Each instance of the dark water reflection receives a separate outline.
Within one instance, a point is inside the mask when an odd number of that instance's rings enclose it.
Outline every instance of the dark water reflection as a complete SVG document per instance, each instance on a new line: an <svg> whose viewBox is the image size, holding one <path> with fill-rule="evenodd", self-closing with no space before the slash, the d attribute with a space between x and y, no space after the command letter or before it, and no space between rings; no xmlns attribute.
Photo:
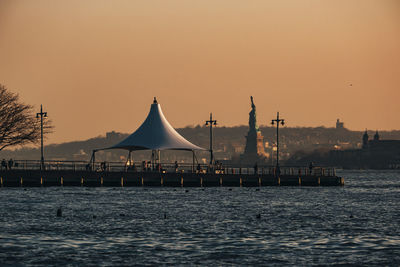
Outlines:
<svg viewBox="0 0 400 267"><path fill-rule="evenodd" d="M212 265L216 264L253 265L257 264L272 265L314 265L339 264L400 265L400 172L388 172L354 171L340 173L345 179L346 187L271 187L249 188L202 188L94 188L78 187L22 188L1 188L0 193L1 206L0 215L0 265L12 265L18 263L22 265L158 265ZM61 205L63 209L63 218L56 217L56 210Z"/></svg>

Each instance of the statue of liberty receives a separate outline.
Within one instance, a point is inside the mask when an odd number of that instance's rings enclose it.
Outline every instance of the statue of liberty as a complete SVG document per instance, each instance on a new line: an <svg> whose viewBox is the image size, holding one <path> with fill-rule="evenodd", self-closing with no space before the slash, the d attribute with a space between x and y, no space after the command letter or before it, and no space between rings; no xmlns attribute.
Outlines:
<svg viewBox="0 0 400 267"><path fill-rule="evenodd" d="M253 100L253 98L251 95L251 105L252 109L249 114L249 131L253 131L258 132L259 130L258 125L257 127L256 114L256 107Z"/></svg>
<svg viewBox="0 0 400 267"><path fill-rule="evenodd" d="M265 154L264 150L263 137L259 128L257 124L256 115L256 108L253 97L251 95L251 110L249 114L249 130L246 137L246 144L244 153L241 156L241 161L245 164L253 164L257 162L262 163L265 159Z"/></svg>

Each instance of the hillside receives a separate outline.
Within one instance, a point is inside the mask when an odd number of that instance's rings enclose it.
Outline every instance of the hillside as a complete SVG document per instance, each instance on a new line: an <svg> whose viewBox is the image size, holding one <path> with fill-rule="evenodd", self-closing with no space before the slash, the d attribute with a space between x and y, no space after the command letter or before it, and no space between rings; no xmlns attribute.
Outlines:
<svg viewBox="0 0 400 267"><path fill-rule="evenodd" d="M344 129L329 128L321 127L284 127L280 129L281 159L287 159L297 151L308 152L315 150L350 149L360 147L361 139L363 132ZM93 149L104 148L109 147L129 136L125 133L110 132L103 136L96 137L86 140L55 144L45 146L45 158L57 160L89 160ZM238 155L243 152L245 144L245 138L248 128L247 126L238 126L234 127L218 127L214 128L214 147L216 159L230 159ZM197 126L176 129L180 134L193 143L204 148L209 148L209 128L205 127ZM0 158L27 159L40 159L40 148L23 148L14 150L5 150L0 152ZM265 147L266 152L271 155L275 144L276 134L276 129L272 127L259 127L264 137ZM127 155L127 151L115 150L99 151L96 155L97 160L117 161L124 160ZM161 153L164 161L191 161L191 156L189 152L166 151ZM400 131L382 131L380 134L382 139L400 139ZM150 160L150 152L147 151L133 152L133 158L137 161L146 160ZM197 156L199 160L208 161L208 152L198 152ZM375 133L372 131L368 133L372 136ZM273 154L270 161L273 162Z"/></svg>

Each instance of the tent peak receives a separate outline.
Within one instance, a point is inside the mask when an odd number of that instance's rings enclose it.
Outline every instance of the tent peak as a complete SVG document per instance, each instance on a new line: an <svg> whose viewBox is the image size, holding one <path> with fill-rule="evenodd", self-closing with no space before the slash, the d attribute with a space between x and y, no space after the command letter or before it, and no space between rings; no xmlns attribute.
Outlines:
<svg viewBox="0 0 400 267"><path fill-rule="evenodd" d="M194 150L204 150L204 149L193 144L188 141L173 128L166 119L161 109L161 105L157 101L156 97L154 97L154 101L150 108L150 110L147 117L140 127L133 133L125 139L117 144L111 147L111 149L121 148L133 151L134 150L187 150L185 151Z"/></svg>

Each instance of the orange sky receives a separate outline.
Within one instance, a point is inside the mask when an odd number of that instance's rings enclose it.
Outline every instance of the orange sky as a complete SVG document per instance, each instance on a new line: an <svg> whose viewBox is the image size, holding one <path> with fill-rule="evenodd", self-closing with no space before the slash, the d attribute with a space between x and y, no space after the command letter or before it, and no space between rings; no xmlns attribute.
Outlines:
<svg viewBox="0 0 400 267"><path fill-rule="evenodd" d="M231 126L247 124L250 107L249 95L255 96L259 124L267 124L279 110L289 126L333 126L338 117L351 129L400 129L400 0L225 0L144 0L140 1L78 0L0 0L0 82L13 91L19 93L23 101L39 107L42 102L57 129L49 138L50 143L90 138L109 131L132 132L143 122L155 95L162 105L165 115L174 127L202 124L212 111L221 125Z"/></svg>

